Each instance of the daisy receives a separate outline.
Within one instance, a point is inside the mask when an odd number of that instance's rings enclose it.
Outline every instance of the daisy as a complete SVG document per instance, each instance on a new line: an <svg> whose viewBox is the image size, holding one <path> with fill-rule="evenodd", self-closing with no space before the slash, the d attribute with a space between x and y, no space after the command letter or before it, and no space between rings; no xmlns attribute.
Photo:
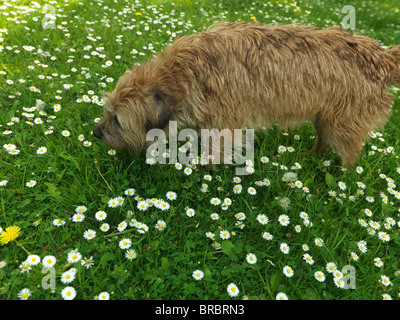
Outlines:
<svg viewBox="0 0 400 320"><path fill-rule="evenodd" d="M261 157L260 161L263 163L268 163L269 162L269 158L264 156L262 157Z"/></svg>
<svg viewBox="0 0 400 320"><path fill-rule="evenodd" d="M67 130L62 131L61 133L64 137L68 137L70 134L71 133Z"/></svg>
<svg viewBox="0 0 400 320"><path fill-rule="evenodd" d="M118 201L114 198L112 200L111 198L108 202L108 205L109 207L114 208L118 206L119 205Z"/></svg>
<svg viewBox="0 0 400 320"><path fill-rule="evenodd" d="M102 211L97 211L99 212L96 212L95 216L96 220L101 221L105 219L106 219L107 215L106 212Z"/></svg>
<svg viewBox="0 0 400 320"><path fill-rule="evenodd" d="M85 218L86 217L82 214L77 213L73 215L72 220L74 222L82 222Z"/></svg>
<svg viewBox="0 0 400 320"><path fill-rule="evenodd" d="M324 243L324 241L322 239L318 238L317 238L314 240L316 245L320 247L322 247Z"/></svg>
<svg viewBox="0 0 400 320"><path fill-rule="evenodd" d="M77 206L75 210L76 213L83 213L87 211L87 207L83 205L79 206Z"/></svg>
<svg viewBox="0 0 400 320"><path fill-rule="evenodd" d="M212 213L210 216L211 219L214 220L218 220L219 219L219 215L216 213Z"/></svg>
<svg viewBox="0 0 400 320"><path fill-rule="evenodd" d="M280 249L282 253L287 254L288 254L290 250L289 246L285 243L283 243L280 245Z"/></svg>
<svg viewBox="0 0 400 320"><path fill-rule="evenodd" d="M119 223L117 227L118 231L120 231L120 232L126 229L127 225L127 222L125 221L121 221L123 222Z"/></svg>
<svg viewBox="0 0 400 320"><path fill-rule="evenodd" d="M358 261L359 257L358 256L355 252L350 252L350 254L351 258L355 261Z"/></svg>
<svg viewBox="0 0 400 320"><path fill-rule="evenodd" d="M366 199L368 202L373 203L374 202L374 198L371 196L367 196Z"/></svg>
<svg viewBox="0 0 400 320"><path fill-rule="evenodd" d="M364 211L367 216L370 217L372 216L372 211L370 209L366 208L365 207Z"/></svg>
<svg viewBox="0 0 400 320"><path fill-rule="evenodd" d="M371 221L373 220L369 221L369 223L370 227L374 229L375 230L381 229L380 228L380 223L375 221Z"/></svg>
<svg viewBox="0 0 400 320"><path fill-rule="evenodd" d="M137 231L141 234L143 234L149 230L148 226L145 224L143 223L142 222L140 227L137 227Z"/></svg>
<svg viewBox="0 0 400 320"><path fill-rule="evenodd" d="M68 286L69 287L66 287L62 290L61 295L64 300L73 300L75 298L76 294L76 290L72 287Z"/></svg>
<svg viewBox="0 0 400 320"><path fill-rule="evenodd" d="M239 212L235 214L235 218L241 221L246 219L246 215L242 212Z"/></svg>
<svg viewBox="0 0 400 320"><path fill-rule="evenodd" d="M101 292L98 296L98 300L109 300L110 296L111 295L107 292Z"/></svg>
<svg viewBox="0 0 400 320"><path fill-rule="evenodd" d="M250 174L254 173L255 171L254 167L252 166L246 166L246 172Z"/></svg>
<svg viewBox="0 0 400 320"><path fill-rule="evenodd" d="M175 163L175 167L177 170L181 170L183 168L182 164L178 163Z"/></svg>
<svg viewBox="0 0 400 320"><path fill-rule="evenodd" d="M174 192L172 191L168 191L166 195L167 199L172 200L176 200L177 196L178 195Z"/></svg>
<svg viewBox="0 0 400 320"><path fill-rule="evenodd" d="M76 249L71 251L70 251L67 256L67 259L68 263L72 263L71 264L79 261L82 257L82 256Z"/></svg>
<svg viewBox="0 0 400 320"><path fill-rule="evenodd" d="M93 230L91 229L89 229L83 233L85 234L83 235L85 239L90 240L95 238L96 236L96 232Z"/></svg>
<svg viewBox="0 0 400 320"><path fill-rule="evenodd" d="M75 272L68 271L64 272L61 276L61 279L60 279L63 284L71 283L75 278Z"/></svg>
<svg viewBox="0 0 400 320"><path fill-rule="evenodd" d="M279 216L278 219L279 223L283 226L285 226L289 225L290 221L289 217L286 215L283 214Z"/></svg>
<svg viewBox="0 0 400 320"><path fill-rule="evenodd" d="M390 281L389 277L388 277L384 275L382 275L380 280L378 281L381 283L385 286L387 287L387 286L391 285L391 281Z"/></svg>
<svg viewBox="0 0 400 320"><path fill-rule="evenodd" d="M31 266L34 266L38 264L41 260L39 256L37 255L29 255L27 258L26 262Z"/></svg>
<svg viewBox="0 0 400 320"><path fill-rule="evenodd" d="M30 273L28 272L32 269L31 267L27 261L25 261L18 267L22 270L19 272L23 273L25 272Z"/></svg>
<svg viewBox="0 0 400 320"><path fill-rule="evenodd" d="M269 179L265 178L263 181L264 186L268 186L267 187L271 185L271 181Z"/></svg>
<svg viewBox="0 0 400 320"><path fill-rule="evenodd" d="M47 152L47 148L43 146L39 148L38 148L36 152L38 154L43 154Z"/></svg>
<svg viewBox="0 0 400 320"><path fill-rule="evenodd" d="M126 251L125 256L127 259L132 261L133 260L137 257L137 254L135 250L134 249L130 249Z"/></svg>
<svg viewBox="0 0 400 320"><path fill-rule="evenodd" d="M256 218L258 222L262 225L264 225L268 224L268 218L267 216L263 214L258 214Z"/></svg>
<svg viewBox="0 0 400 320"><path fill-rule="evenodd" d="M92 256L89 258L84 258L80 260L82 266L86 267L88 269L92 266L94 262L93 263L93 258Z"/></svg>
<svg viewBox="0 0 400 320"><path fill-rule="evenodd" d="M262 235L263 239L264 239L269 241L273 239L273 236L268 232L264 232Z"/></svg>
<svg viewBox="0 0 400 320"><path fill-rule="evenodd" d="M121 206L124 202L124 198L120 196L121 197L116 197L115 200L117 201L118 205L120 205Z"/></svg>
<svg viewBox="0 0 400 320"><path fill-rule="evenodd" d="M159 231L163 231L166 227L166 222L162 220L158 220L156 225L155 228Z"/></svg>
<svg viewBox="0 0 400 320"><path fill-rule="evenodd" d="M25 288L21 290L18 294L19 295L17 295L20 300L28 300L28 299L31 295L31 291L27 288Z"/></svg>
<svg viewBox="0 0 400 320"><path fill-rule="evenodd" d="M344 182L340 181L339 180L338 185L341 190L346 190L347 188L346 184Z"/></svg>
<svg viewBox="0 0 400 320"><path fill-rule="evenodd" d="M383 301L384 300L392 300L392 297L388 294L382 294Z"/></svg>
<svg viewBox="0 0 400 320"><path fill-rule="evenodd" d="M257 258L253 253L249 253L248 255L247 253L246 260L249 264L255 264L257 262Z"/></svg>
<svg viewBox="0 0 400 320"><path fill-rule="evenodd" d="M55 219L53 221L53 225L58 226L56 227L62 226L66 223L65 220Z"/></svg>
<svg viewBox="0 0 400 320"><path fill-rule="evenodd" d="M9 182L7 180L3 180L1 181L0 182L0 186L7 186L5 185Z"/></svg>
<svg viewBox="0 0 400 320"><path fill-rule="evenodd" d="M390 236L385 232L379 232L378 235L379 239L386 242L390 241Z"/></svg>
<svg viewBox="0 0 400 320"><path fill-rule="evenodd" d="M306 262L307 263L311 265L315 264L314 263L314 261L312 257L308 254L304 254L303 257L303 258Z"/></svg>
<svg viewBox="0 0 400 320"><path fill-rule="evenodd" d="M314 276L316 280L320 282L324 282L325 280L325 276L323 272L319 271L318 271L314 273Z"/></svg>
<svg viewBox="0 0 400 320"><path fill-rule="evenodd" d="M240 291L239 290L237 286L233 283L230 283L227 288L227 291L230 297L234 297L238 296Z"/></svg>
<svg viewBox="0 0 400 320"><path fill-rule="evenodd" d="M158 208L162 210L163 211L165 211L169 209L170 208L170 204L166 202L162 201L159 205Z"/></svg>
<svg viewBox="0 0 400 320"><path fill-rule="evenodd" d="M288 298L286 294L281 292L276 295L276 300L288 300Z"/></svg>
<svg viewBox="0 0 400 320"><path fill-rule="evenodd" d="M16 149L16 145L12 144L4 144L3 147L5 149L8 151L14 150Z"/></svg>
<svg viewBox="0 0 400 320"><path fill-rule="evenodd" d="M333 191L331 190L327 193L332 197L336 197L337 194L336 191Z"/></svg>
<svg viewBox="0 0 400 320"><path fill-rule="evenodd" d="M221 202L222 201L218 198L212 198L210 201L211 204L216 206L220 204Z"/></svg>
<svg viewBox="0 0 400 320"><path fill-rule="evenodd" d="M286 277L291 277L295 274L294 273L291 267L287 266L286 265L283 269L283 272Z"/></svg>
<svg viewBox="0 0 400 320"><path fill-rule="evenodd" d="M51 255L47 255L49 256L45 256L42 260L42 265L47 268L50 268L54 266L56 262L57 261L55 257Z"/></svg>
<svg viewBox="0 0 400 320"><path fill-rule="evenodd" d="M241 183L241 178L239 177L234 177L233 179L233 183Z"/></svg>
<svg viewBox="0 0 400 320"><path fill-rule="evenodd" d="M343 289L345 286L345 284L343 280L341 279L343 278L339 278L335 277L334 279L334 283L336 286L337 287Z"/></svg>
<svg viewBox="0 0 400 320"><path fill-rule="evenodd" d="M386 221L390 226L394 226L396 223L396 221L392 218L391 217L387 217L386 220Z"/></svg>
<svg viewBox="0 0 400 320"><path fill-rule="evenodd" d="M249 187L248 190L247 190L250 195L255 195L256 193L256 189L252 187Z"/></svg>
<svg viewBox="0 0 400 320"><path fill-rule="evenodd" d="M359 250L363 253L367 252L366 241L360 240L362 241L360 241L357 243Z"/></svg>
<svg viewBox="0 0 400 320"><path fill-rule="evenodd" d="M210 240L214 240L215 236L215 234L211 232L206 232L206 234L205 234L207 238L212 239Z"/></svg>
<svg viewBox="0 0 400 320"><path fill-rule="evenodd" d="M225 230L221 230L220 233L220 238L224 240L226 240L230 238L230 234L229 231Z"/></svg>
<svg viewBox="0 0 400 320"><path fill-rule="evenodd" d="M108 231L110 227L108 223L104 223L100 226L100 230L104 232L107 232Z"/></svg>
<svg viewBox="0 0 400 320"><path fill-rule="evenodd" d="M236 194L240 194L242 191L242 185L238 184L233 187L233 192Z"/></svg>
<svg viewBox="0 0 400 320"><path fill-rule="evenodd" d="M328 262L330 263L327 263L326 268L326 270L330 273L334 273L337 269L336 264L332 262Z"/></svg>
<svg viewBox="0 0 400 320"><path fill-rule="evenodd" d="M32 188L38 183L34 180L30 180L30 181L26 183L26 186L30 188Z"/></svg>
<svg viewBox="0 0 400 320"><path fill-rule="evenodd" d="M378 258L374 258L374 265L380 268L383 267L383 260L382 262L381 258L377 257Z"/></svg>
<svg viewBox="0 0 400 320"><path fill-rule="evenodd" d="M146 211L149 206L147 202L147 201L142 200L137 203L137 208L141 211Z"/></svg>
<svg viewBox="0 0 400 320"><path fill-rule="evenodd" d="M199 280L203 279L204 275L204 272L200 270L195 270L192 275L195 280Z"/></svg>
<svg viewBox="0 0 400 320"><path fill-rule="evenodd" d="M132 243L132 241L130 239L126 238L122 239L119 243L119 247L122 249L129 249Z"/></svg>
<svg viewBox="0 0 400 320"><path fill-rule="evenodd" d="M186 215L189 217L193 217L195 214L195 210L191 208L188 208L186 211Z"/></svg>

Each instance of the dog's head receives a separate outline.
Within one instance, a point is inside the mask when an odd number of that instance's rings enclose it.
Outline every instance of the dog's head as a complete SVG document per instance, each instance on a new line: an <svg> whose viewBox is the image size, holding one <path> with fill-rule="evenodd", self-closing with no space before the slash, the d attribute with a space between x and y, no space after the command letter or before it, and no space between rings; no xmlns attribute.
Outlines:
<svg viewBox="0 0 400 320"><path fill-rule="evenodd" d="M121 76L116 85L115 89L104 97L104 112L103 117L98 123L96 127L93 131L93 135L98 138L107 145L119 151L127 150L132 155L143 151L146 146L146 135L148 131L154 128L165 129L173 115L172 100L171 95L167 93L167 87L155 79L154 76L138 68L127 72Z"/></svg>

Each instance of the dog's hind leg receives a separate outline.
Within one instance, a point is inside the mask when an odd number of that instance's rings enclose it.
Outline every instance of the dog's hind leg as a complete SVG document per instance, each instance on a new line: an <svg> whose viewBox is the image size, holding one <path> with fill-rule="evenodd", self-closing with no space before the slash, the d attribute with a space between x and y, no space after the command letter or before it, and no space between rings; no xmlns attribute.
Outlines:
<svg viewBox="0 0 400 320"><path fill-rule="evenodd" d="M324 123L319 114L318 114L313 122L317 135L316 142L313 148L313 151L318 154L320 153L324 153L330 146L329 139L329 131L327 125Z"/></svg>

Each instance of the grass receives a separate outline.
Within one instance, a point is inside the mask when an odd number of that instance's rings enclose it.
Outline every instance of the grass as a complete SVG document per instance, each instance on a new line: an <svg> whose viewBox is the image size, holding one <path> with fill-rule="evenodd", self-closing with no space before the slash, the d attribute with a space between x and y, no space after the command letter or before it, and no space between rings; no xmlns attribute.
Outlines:
<svg viewBox="0 0 400 320"><path fill-rule="evenodd" d="M275 22L285 23L298 22L324 27L339 24L345 15L340 9L349 2L307 1L297 4L287 1L223 1L95 1L51 1L56 14L55 29L43 28L42 1L9 1L0 6L0 226L5 240L7 227L16 226L22 228L17 238L0 245L0 299L5 300L20 299L22 289L29 289L28 299L59 300L65 298L65 288L74 287L77 299L95 299L105 292L113 299L231 299L226 289L233 282L240 292L233 299L275 299L279 293L285 293L289 299L399 299L399 198L396 185L399 181L399 102L394 103L390 121L383 131L374 133L356 164L357 170L345 170L338 165L338 159L332 150L319 157L309 152L315 141L315 132L309 124L285 133L274 127L257 134L254 173L234 183L235 171L233 166L222 166L219 171L200 170L194 166L190 175L172 165L147 165L143 154L134 158L111 151L90 134L102 113L101 98L103 92L112 90L119 76L134 63L144 61L182 35L199 31L217 20ZM400 30L396 22L400 5L398 1L352 1L356 11L356 31L377 38L384 46L400 42ZM349 289L349 278L344 274L345 288L338 287L326 266L333 262L339 271L350 264L355 272L355 286ZM46 287L47 275L42 269L46 264L46 256L54 256L55 287ZM170 204L167 211L152 205L144 211L138 209L138 202L155 198ZM209 203L212 198L232 201L226 209ZM32 255L38 255L42 263L29 266L25 261ZM121 249L120 243L124 238L131 241L130 249ZM247 263L246 256L252 252L258 260L255 264ZM293 171L297 177L291 183L281 180ZM110 208L110 200L119 197L123 204ZM98 221L95 214L100 211L107 212L106 220ZM282 270L289 265L295 274L288 278ZM200 269L205 277L196 281L192 273ZM286 227L278 221L285 214L291 221ZM314 277L317 271L322 271L326 279L321 282ZM136 258L131 260L126 257L127 250L135 250ZM84 234L90 229L97 235L88 241ZM269 222L261 225L257 218L262 213ZM162 220L167 227L159 231L154 227ZM15 145L16 155L5 148L9 143ZM381 240L379 232L386 232L391 241ZM176 192L176 200L167 199L167 192ZM74 281L62 283L67 271ZM312 256L313 264L305 263L304 254ZM382 276L390 278L390 285L381 284ZM282 199L291 201L287 210L281 204ZM265 231L273 236L272 241L262 238ZM103 223L110 225L106 233L99 229ZM87 268L81 262L92 258L92 264ZM236 194L233 188L240 183L242 192ZM85 218L75 223L80 209ZM375 258L380 258L384 266L376 267ZM290 250L286 255L280 248L286 244ZM230 233L230 238L221 237L221 230ZM191 218L187 214L188 207L196 212ZM256 190L255 196L248 193L249 186ZM246 216L242 221L235 215L241 212ZM39 147L46 147L46 152L37 154ZM26 186L31 179L37 183L32 187ZM367 250L361 250L361 241L365 241ZM132 196L125 193L129 189L136 190ZM71 257L73 250L78 252L76 260ZM211 213L218 213L218 219L211 219ZM300 216L301 211L307 213L308 219ZM127 227L117 229L124 220ZM207 232L215 235L213 240L207 237ZM280 145L287 150L279 153Z"/></svg>

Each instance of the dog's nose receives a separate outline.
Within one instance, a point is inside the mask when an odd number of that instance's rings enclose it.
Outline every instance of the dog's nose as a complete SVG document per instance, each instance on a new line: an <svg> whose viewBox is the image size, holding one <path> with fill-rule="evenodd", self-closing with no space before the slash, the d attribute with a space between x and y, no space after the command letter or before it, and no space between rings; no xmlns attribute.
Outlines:
<svg viewBox="0 0 400 320"><path fill-rule="evenodd" d="M93 135L97 138L101 140L101 139L103 135L102 130L100 128L96 127L93 131Z"/></svg>

